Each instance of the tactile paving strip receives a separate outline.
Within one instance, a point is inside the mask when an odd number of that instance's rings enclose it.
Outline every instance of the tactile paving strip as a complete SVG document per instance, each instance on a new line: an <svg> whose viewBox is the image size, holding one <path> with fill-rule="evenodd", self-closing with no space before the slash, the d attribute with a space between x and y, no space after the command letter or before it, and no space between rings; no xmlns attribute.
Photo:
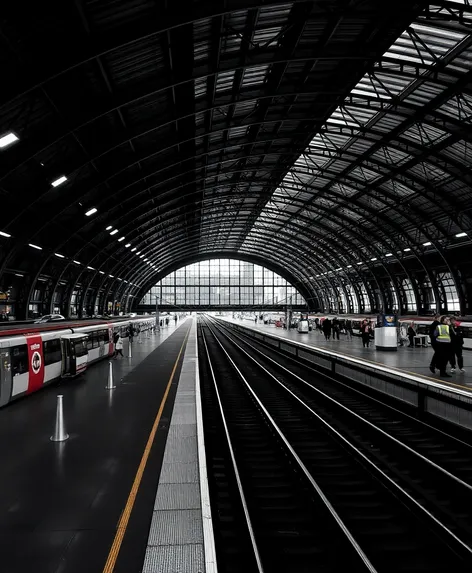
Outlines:
<svg viewBox="0 0 472 573"><path fill-rule="evenodd" d="M189 337L182 367L168 435L151 524L143 569L143 573L205 573L205 547L204 538L208 539L208 516L203 521L199 464L199 437L197 429L196 382L198 371L196 336L196 322L194 322ZM206 562L214 563L214 544L209 557ZM199 417L201 427L201 412Z"/></svg>
<svg viewBox="0 0 472 573"><path fill-rule="evenodd" d="M161 573L165 572L180 573L205 573L203 547L200 543L195 545L187 544L189 545L171 546L148 547L142 571L142 573Z"/></svg>

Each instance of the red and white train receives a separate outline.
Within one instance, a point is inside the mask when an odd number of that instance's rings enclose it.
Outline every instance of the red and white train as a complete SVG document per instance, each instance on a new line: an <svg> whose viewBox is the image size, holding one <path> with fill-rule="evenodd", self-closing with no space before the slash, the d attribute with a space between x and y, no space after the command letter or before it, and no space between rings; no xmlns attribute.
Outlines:
<svg viewBox="0 0 472 573"><path fill-rule="evenodd" d="M83 372L89 364L112 355L114 351L113 336L116 331L123 337L128 335L127 330L131 322L140 333L150 330L155 324L155 317L140 317L114 322L96 321L92 324L74 323L60 323L37 326L29 325L22 330L0 330L0 407L5 405L18 398L36 391L56 380L76 376Z"/></svg>
<svg viewBox="0 0 472 573"><path fill-rule="evenodd" d="M408 327L412 323L415 330L419 334L429 335L429 328L433 321L433 317L403 316L398 319L401 337L406 340ZM351 320L354 335L360 335L360 325L364 319L370 320L374 327L377 320L377 315L346 315L342 314L338 315L333 314L327 315L321 315L309 314L308 319L313 322L316 317L322 322L326 317L332 319L336 316L341 322L345 320ZM464 334L464 349L472 350L472 322L469 317L465 318L457 317L457 321L460 325ZM429 344L429 338L427 340Z"/></svg>

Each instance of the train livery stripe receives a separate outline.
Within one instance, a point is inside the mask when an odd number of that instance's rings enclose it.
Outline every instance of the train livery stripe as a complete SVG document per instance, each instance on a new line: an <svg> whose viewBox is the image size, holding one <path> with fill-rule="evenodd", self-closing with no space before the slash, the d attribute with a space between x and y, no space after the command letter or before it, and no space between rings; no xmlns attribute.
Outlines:
<svg viewBox="0 0 472 573"><path fill-rule="evenodd" d="M41 336L27 336L26 339L28 356L29 372L28 388L27 393L31 393L39 389L43 386L45 369L44 368L44 360L42 338Z"/></svg>

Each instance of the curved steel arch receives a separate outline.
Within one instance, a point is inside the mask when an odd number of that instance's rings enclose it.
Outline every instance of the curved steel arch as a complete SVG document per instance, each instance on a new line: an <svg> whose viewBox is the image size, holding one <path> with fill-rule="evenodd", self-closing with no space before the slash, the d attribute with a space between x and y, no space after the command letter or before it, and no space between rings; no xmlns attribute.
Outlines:
<svg viewBox="0 0 472 573"><path fill-rule="evenodd" d="M231 9L211 3L199 5L197 14L192 15L193 6L189 6L184 10L176 10L174 5L167 9L169 22L165 22L166 16L161 14L154 20L144 17L139 21L139 25L135 22L135 29L126 23L120 26L119 30L115 30L110 39L106 36L101 36L97 38L104 42L104 46L96 46L94 51L84 51L83 55L78 57L76 62L67 64L67 68L46 72L50 74L38 80L28 88L21 88L25 90L17 94L14 89L10 91L15 93L15 98L34 90L63 74L125 46L153 36L157 36L172 29L184 26L210 18L219 17L238 11L253 10L263 7L280 6L286 5L286 0L267 0L262 5L260 0L238 0L238 4ZM290 0L293 5L306 3L306 0ZM90 36L83 39L87 47L91 46ZM329 9L325 10L315 5L321 14L326 14ZM0 106L10 102L12 100L2 100ZM29 79L36 74L31 74L25 78ZM74 53L64 50L62 54ZM161 24L161 28L156 28L156 24ZM110 45L105 44L108 39ZM6 89L4 93L9 93Z"/></svg>
<svg viewBox="0 0 472 573"><path fill-rule="evenodd" d="M90 294L96 299L102 288L123 297L140 288L131 283L144 281L154 272L130 257L116 242L108 244L106 233L96 231L104 221L114 221L150 251L152 261L162 265L172 263L172 257L191 256L204 250L215 237L213 230L221 227L227 247L237 251L251 235L267 257L274 232L291 245L309 245L311 241L321 241L306 257L314 264L329 265L329 258L355 260L349 241L366 254L378 255L383 248L400 250L404 241L414 244L414 226L425 227L424 236L431 238L444 262L451 258L442 248L441 240L469 220L457 212L464 203L459 193L446 194L409 169L433 159L442 170L463 182L470 181L465 169L446 156L444 148L461 137L469 137L456 118L439 109L439 98L421 109L401 95L387 106L378 98L356 94L346 95L347 82L333 65L323 77L337 79L330 89L335 96L329 103L323 90L304 101L303 91L320 84L320 76L307 71L306 64L324 58L328 64L338 45L328 42L341 16L380 13L374 0L367 0L361 7L346 4L335 13L322 13L331 24L317 43L304 49L300 39L305 26L303 17L292 21L291 38L282 24L282 40L274 49L270 42L255 52L244 46L238 53L224 54L220 39L212 39L202 64L193 57L194 39L207 36L210 43L210 32L192 32L191 41L184 40L196 15L176 16L177 28L164 38L157 29L153 33L162 40L162 48L179 45L192 59L185 60L170 50L169 57L177 57L177 69L167 59L169 74L151 85L140 60L135 71L143 74L144 82L132 84L121 83L96 100L98 104L64 129L60 125L54 133L64 136L85 125L100 126L99 117L115 118L110 110L130 110L132 101L144 102L147 94L174 92L174 106L166 101L154 116L161 118L166 113L176 125L159 118L149 131L128 116L105 131L105 135L81 167L86 171L96 157L104 157L97 179L87 171L72 200L58 196L47 225L34 224L26 211L18 219L25 228L19 232L16 247L1 263L0 274L23 253L21 249L35 232L38 241L50 234L55 248L81 254L85 266L77 271L66 265L63 269L82 283L81 304ZM288 199L291 210L299 209L297 216L280 217L283 230L260 229L286 204L272 195L278 184L287 186L284 174L298 170L289 166L317 130L334 130L325 121L336 106L354 111L372 107L376 120L361 127L359 134L315 172L321 174L323 185L311 184L308 196ZM422 153L418 145L404 141L403 128L417 121L444 129L447 141ZM113 192L121 206L85 225L83 218L70 225L68 217L76 210L79 201L97 201L101 192L104 198L101 209ZM388 149L405 146L412 160L393 170L385 161L371 155L382 146ZM412 200L410 205L396 204L397 196L384 185L397 179L418 193L418 201ZM438 64L412 64L409 70L417 86L445 66L445 59ZM248 68L253 73L259 65L271 70L270 78L255 84L254 93L244 92L243 78ZM363 240L349 214L338 211L343 202L357 220L374 219L379 225ZM392 40L394 27L399 34L419 12L420 2L408 13L408 1L394 26L386 26ZM359 38L371 34L379 44L391 45L376 23L365 19ZM370 68L372 74L381 73L406 78L405 70L393 57L381 60L397 70L380 70L382 62ZM378 60L373 39L359 43L350 52L359 59L369 49L368 63ZM376 129L378 119L391 115L403 120L389 135ZM441 84L445 95L463 91L467 77L451 78ZM366 185L352 170L363 163L365 168L378 171L380 178ZM282 249L280 254L302 283L310 277L301 264L290 261L289 253ZM364 201L365 194L374 193L376 202L395 212L396 223ZM369 284L377 282L376 269L357 271L370 297ZM120 144L141 145L127 155L108 139L118 132ZM336 182L357 190L349 200L331 189ZM87 272L86 265L110 270L124 281ZM335 237L336 231L327 224L311 221L314 215L331 219L337 229L346 229L343 237ZM219 93L216 86L226 72L232 73L231 87ZM205 78L205 89L195 105L194 79ZM360 136L375 142L368 150L351 148ZM302 3L288 8L289 17L302 16L308 4ZM267 7L259 2L243 33L252 33L258 10ZM69 240L61 241L53 232L66 221ZM320 195L329 194L330 204L316 206L315 188ZM428 276L423 249L412 252ZM242 116L238 106L241 102L253 107L257 100L256 110ZM50 264L46 247L36 279ZM334 293L343 288L342 279L328 278ZM37 204L45 209L53 194L45 193ZM421 210L422 201L434 215L431 222ZM332 163L340 158L349 164L339 171ZM295 75L286 73L290 66L300 65L302 72ZM361 72L349 70L349 82L365 72L366 66ZM209 22L215 29L224 23L223 16ZM167 233L166 247L158 245L160 233ZM260 29L270 28L272 22L266 19ZM234 12L226 3L220 13ZM394 281L387 264L382 270ZM143 132L151 133L146 140L138 140ZM244 129L245 137L238 137L237 128ZM399 260L407 277L409 267ZM80 165L76 154L70 164ZM313 171L298 171L304 178ZM389 6L391 16L400 10ZM416 20L424 24L429 14ZM49 150L63 141L55 139ZM43 136L31 144L40 146ZM221 39L229 30L221 28ZM227 115L219 121L218 111ZM224 217L224 200L229 213ZM117 50L119 59L127 55ZM149 104L159 99L148 97ZM64 117L71 118L70 108Z"/></svg>

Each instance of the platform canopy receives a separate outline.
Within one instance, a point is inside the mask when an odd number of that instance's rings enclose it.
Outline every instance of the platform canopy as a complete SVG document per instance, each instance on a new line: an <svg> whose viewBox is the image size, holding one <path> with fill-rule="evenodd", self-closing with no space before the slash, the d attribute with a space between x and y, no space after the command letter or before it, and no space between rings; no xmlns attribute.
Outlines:
<svg viewBox="0 0 472 573"><path fill-rule="evenodd" d="M111 302L122 310L134 307L157 281L177 268L208 258L237 258L274 269L303 291L311 308L349 312L397 308L401 312L472 312L472 174L472 7L469 0L418 1L340 0L186 0L77 0L2 6L0 29L1 86L0 93L0 288L16 306L17 318L26 317L31 304L40 302L42 311L69 313L73 300L79 314L105 311Z"/></svg>

